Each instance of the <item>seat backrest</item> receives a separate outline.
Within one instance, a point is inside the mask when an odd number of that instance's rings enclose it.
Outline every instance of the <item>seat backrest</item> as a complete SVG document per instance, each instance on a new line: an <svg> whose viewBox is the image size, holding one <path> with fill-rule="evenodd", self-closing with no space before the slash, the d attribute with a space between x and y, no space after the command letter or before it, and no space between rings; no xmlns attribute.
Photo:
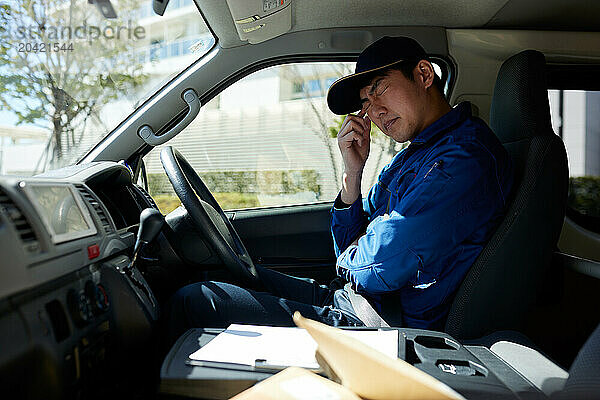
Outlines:
<svg viewBox="0 0 600 400"><path fill-rule="evenodd" d="M490 115L490 126L499 138L512 158L515 176L512 192L507 205L507 211L499 226L469 271L456 293L446 324L446 331L454 337L465 339L480 337L497 330L522 330L527 316L543 292L543 287L564 219L568 185L568 171L566 151L563 142L552 130L545 74L545 59L542 53L530 49L511 57L501 65L494 91Z"/></svg>
<svg viewBox="0 0 600 400"><path fill-rule="evenodd" d="M600 398L600 324L588 339L573 362L569 370L569 376L566 381L562 391L552 397L553 400L576 399L596 399Z"/></svg>

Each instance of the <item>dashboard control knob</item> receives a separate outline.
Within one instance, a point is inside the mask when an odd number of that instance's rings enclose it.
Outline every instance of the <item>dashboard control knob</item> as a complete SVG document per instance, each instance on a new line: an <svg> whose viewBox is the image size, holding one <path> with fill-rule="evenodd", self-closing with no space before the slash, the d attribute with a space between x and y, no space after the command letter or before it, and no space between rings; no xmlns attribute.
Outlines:
<svg viewBox="0 0 600 400"><path fill-rule="evenodd" d="M67 305L70 314L75 324L80 327L85 325L90 322L93 316L90 307L87 297L84 292L78 292L74 289L70 289L67 294Z"/></svg>
<svg viewBox="0 0 600 400"><path fill-rule="evenodd" d="M96 293L99 301L101 305L100 308L103 312L108 310L110 304L109 300L108 295L104 287L100 284L99 283L96 287L97 289Z"/></svg>
<svg viewBox="0 0 600 400"><path fill-rule="evenodd" d="M109 305L108 297L104 288L99 285L94 284L92 281L86 281L84 292L91 306L91 310L94 315L98 315L101 314L107 310Z"/></svg>

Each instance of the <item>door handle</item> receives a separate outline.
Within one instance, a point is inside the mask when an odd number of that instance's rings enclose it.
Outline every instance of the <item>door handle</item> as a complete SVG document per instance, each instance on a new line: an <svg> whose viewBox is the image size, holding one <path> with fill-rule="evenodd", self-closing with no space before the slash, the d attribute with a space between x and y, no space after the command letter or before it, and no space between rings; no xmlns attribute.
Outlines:
<svg viewBox="0 0 600 400"><path fill-rule="evenodd" d="M182 97L187 104L189 109L184 118L175 126L165 133L157 136L149 125L144 125L138 129L138 135L148 144L154 146L165 143L166 142L181 132L184 128L188 126L198 114L200 109L200 103L197 93L192 89L188 89L183 92Z"/></svg>

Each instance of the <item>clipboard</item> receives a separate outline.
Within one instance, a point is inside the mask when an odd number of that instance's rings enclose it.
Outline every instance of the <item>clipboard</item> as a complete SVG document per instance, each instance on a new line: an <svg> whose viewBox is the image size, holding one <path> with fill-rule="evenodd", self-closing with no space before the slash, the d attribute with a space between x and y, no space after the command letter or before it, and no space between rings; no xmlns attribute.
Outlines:
<svg viewBox="0 0 600 400"><path fill-rule="evenodd" d="M269 363L266 359L256 359L254 365L250 365L237 363L223 362L204 360L198 360L186 359L185 363L190 366L194 366L208 368L225 369L235 371L247 371L252 372L257 371L275 373L279 372L289 367L288 365L274 364ZM304 368L317 373L323 373L322 368Z"/></svg>
<svg viewBox="0 0 600 400"><path fill-rule="evenodd" d="M206 345L189 355L188 365L235 370L257 370L278 371L291 366L299 367L314 371L319 371L320 367L315 355L317 348L317 343L305 329L293 327L280 327L232 324ZM393 329L385 330L350 330L339 331L345 336L347 335L359 341L369 348L384 354L393 359L398 358L399 339L399 332Z"/></svg>

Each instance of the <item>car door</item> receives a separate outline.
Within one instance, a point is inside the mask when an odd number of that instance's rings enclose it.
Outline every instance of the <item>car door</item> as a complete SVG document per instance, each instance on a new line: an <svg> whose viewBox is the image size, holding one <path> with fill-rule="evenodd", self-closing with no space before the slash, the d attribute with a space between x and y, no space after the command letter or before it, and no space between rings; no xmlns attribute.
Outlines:
<svg viewBox="0 0 600 400"><path fill-rule="evenodd" d="M312 62L277 65L260 70L234 83L206 104L192 124L167 144L178 149L201 177L230 218L256 263L300 276L310 276L324 282L334 277L335 256L329 226L331 205L338 191L341 178L341 162L335 136L342 119L334 115L327 109L325 95L332 82L353 69L353 62ZM165 215L179 205L160 164L159 153L163 146L157 146L145 158L149 192ZM375 145L366 187L370 186L376 169L390 159L393 149Z"/></svg>

